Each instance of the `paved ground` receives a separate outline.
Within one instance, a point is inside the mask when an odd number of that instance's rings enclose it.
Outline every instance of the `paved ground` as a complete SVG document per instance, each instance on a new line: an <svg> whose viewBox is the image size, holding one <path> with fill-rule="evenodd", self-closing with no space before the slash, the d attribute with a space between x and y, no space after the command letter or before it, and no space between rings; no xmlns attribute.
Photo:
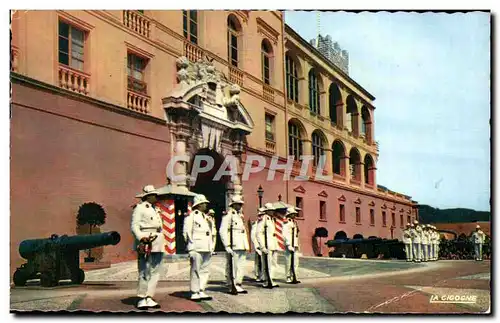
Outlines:
<svg viewBox="0 0 500 323"><path fill-rule="evenodd" d="M225 259L216 255L211 264L212 272L208 292L215 298L211 301L196 303L189 300L188 284L189 266L185 260L168 264L164 279L158 284L156 299L161 305L161 309L152 311L177 312L194 312L267 313L285 313L289 311L303 313L340 313L344 312L367 313L484 313L490 310L490 262L458 261L442 261L418 264L395 261L301 257L299 277L302 283L297 285L290 285L281 280L284 276L283 259L279 259L280 267L277 273L279 288L267 290L252 282L253 257L248 257L245 284L249 294L234 296L227 294L223 284ZM37 281L29 282L28 286L20 288L11 288L11 310L16 311L42 310L46 311L75 310L125 312L134 311L137 300L135 296L137 275L135 262L116 264L110 268L86 273L87 279L82 286L74 286L67 284L49 289L40 287ZM430 303L433 294L440 300L446 295L461 296L476 296L475 301L467 304Z"/></svg>

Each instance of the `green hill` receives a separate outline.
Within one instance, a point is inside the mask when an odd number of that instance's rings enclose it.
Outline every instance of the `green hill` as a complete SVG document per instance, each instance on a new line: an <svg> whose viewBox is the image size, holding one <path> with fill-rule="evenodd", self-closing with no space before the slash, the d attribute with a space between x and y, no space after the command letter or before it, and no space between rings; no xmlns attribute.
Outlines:
<svg viewBox="0 0 500 323"><path fill-rule="evenodd" d="M460 208L446 209L442 209L434 208L430 206L426 205L419 205L419 217L421 223L456 223L467 222L486 221L490 221L491 213L484 211L477 211L470 209Z"/></svg>

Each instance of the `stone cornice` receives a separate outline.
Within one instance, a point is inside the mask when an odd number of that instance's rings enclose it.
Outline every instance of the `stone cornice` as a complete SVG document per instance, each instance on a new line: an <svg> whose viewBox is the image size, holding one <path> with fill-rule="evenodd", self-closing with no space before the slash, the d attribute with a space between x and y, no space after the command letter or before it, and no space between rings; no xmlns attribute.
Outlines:
<svg viewBox="0 0 500 323"><path fill-rule="evenodd" d="M159 124L166 125L166 121L163 119L141 113L116 105L112 104L87 96L80 94L49 84L37 80L11 71L10 76L10 82L21 84L55 94L63 96L83 102L88 103L113 112L135 118Z"/></svg>

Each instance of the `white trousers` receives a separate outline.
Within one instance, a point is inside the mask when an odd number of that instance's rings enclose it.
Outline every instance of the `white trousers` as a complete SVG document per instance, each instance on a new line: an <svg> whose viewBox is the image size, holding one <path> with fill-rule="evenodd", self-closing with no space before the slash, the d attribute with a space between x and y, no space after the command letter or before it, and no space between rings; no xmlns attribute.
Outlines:
<svg viewBox="0 0 500 323"><path fill-rule="evenodd" d="M149 255L147 259L142 255L138 255L138 288L137 293L138 297L142 298L149 297L153 297L155 293L156 287L160 277L163 272L162 260L163 260L163 252L154 252Z"/></svg>
<svg viewBox="0 0 500 323"><path fill-rule="evenodd" d="M255 253L254 258L254 271L256 279L264 280L263 279L263 271L262 260L261 256L257 253Z"/></svg>
<svg viewBox="0 0 500 323"><path fill-rule="evenodd" d="M202 252L190 251L189 253L191 270L190 271L190 288L192 293L198 293L205 290L209 277L209 268L211 257L211 252Z"/></svg>
<svg viewBox="0 0 500 323"><path fill-rule="evenodd" d="M406 259L410 261L413 259L413 248L412 243L405 243L405 247Z"/></svg>
<svg viewBox="0 0 500 323"><path fill-rule="evenodd" d="M429 250L428 247L430 245L426 244L421 244L421 259L422 261L426 261L430 260L427 258L429 257L428 250Z"/></svg>
<svg viewBox="0 0 500 323"><path fill-rule="evenodd" d="M292 259L292 254L288 249L284 251L285 263L285 268L286 278L288 279L292 279L291 265ZM294 271L297 279L298 279L298 275L299 259L297 252L294 252L294 257L293 255L294 261Z"/></svg>
<svg viewBox="0 0 500 323"><path fill-rule="evenodd" d="M242 283L245 272L246 255L247 251L245 250L233 250L234 254L231 258L230 254L226 254L226 276L228 284L232 283L231 282L231 277L234 277L235 285L241 285ZM229 265L232 258L233 264L233 276L231 276L230 271Z"/></svg>
<svg viewBox="0 0 500 323"><path fill-rule="evenodd" d="M475 243L474 246L475 256L475 260L482 260L482 244L478 243Z"/></svg>
<svg viewBox="0 0 500 323"><path fill-rule="evenodd" d="M269 264L269 268L271 284L274 285L273 279L276 279L275 275L277 263L277 255L278 255L277 251L272 251L270 250L268 254L262 253L263 274L263 279L267 282L269 278L268 279L267 270L267 265L268 263ZM266 265L266 260L265 262L266 256L267 258L267 263Z"/></svg>
<svg viewBox="0 0 500 323"><path fill-rule="evenodd" d="M421 244L419 243L413 243L413 260L416 261L421 261Z"/></svg>

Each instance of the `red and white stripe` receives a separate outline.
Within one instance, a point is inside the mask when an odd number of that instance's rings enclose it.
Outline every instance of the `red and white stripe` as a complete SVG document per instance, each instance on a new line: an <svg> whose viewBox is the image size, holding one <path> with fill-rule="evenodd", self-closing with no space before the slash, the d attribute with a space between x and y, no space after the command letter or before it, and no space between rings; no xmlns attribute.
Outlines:
<svg viewBox="0 0 500 323"><path fill-rule="evenodd" d="M276 218L275 223L275 233L278 245L278 246L282 251L285 250L285 246L283 234L283 220L279 218Z"/></svg>
<svg viewBox="0 0 500 323"><path fill-rule="evenodd" d="M161 213L163 232L165 239L165 249L166 253L172 255L176 253L176 248L175 215L175 205L174 200L165 200L157 203L157 207L159 207Z"/></svg>

